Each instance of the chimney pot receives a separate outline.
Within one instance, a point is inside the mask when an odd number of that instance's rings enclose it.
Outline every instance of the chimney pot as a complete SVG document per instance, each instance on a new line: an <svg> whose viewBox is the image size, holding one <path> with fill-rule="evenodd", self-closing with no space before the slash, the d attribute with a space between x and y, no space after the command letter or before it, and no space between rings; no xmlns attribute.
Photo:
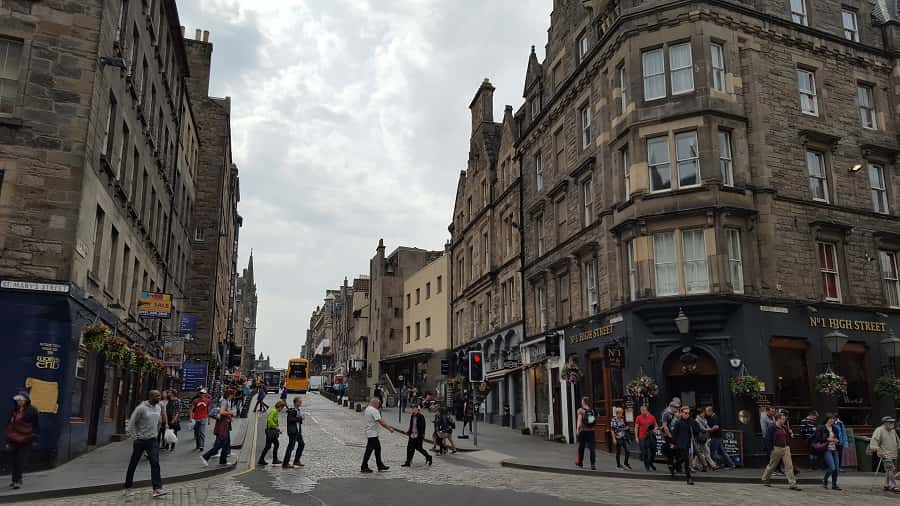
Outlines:
<svg viewBox="0 0 900 506"><path fill-rule="evenodd" d="M195 39L196 41L200 41L201 39L201 32L203 32L199 29L196 29L195 32Z"/></svg>
<svg viewBox="0 0 900 506"><path fill-rule="evenodd" d="M209 36L210 32L208 30L204 30L203 33L203 42L206 43L209 41Z"/></svg>
<svg viewBox="0 0 900 506"><path fill-rule="evenodd" d="M180 28L181 30L181 34L182 38L184 38L186 27L182 25Z"/></svg>

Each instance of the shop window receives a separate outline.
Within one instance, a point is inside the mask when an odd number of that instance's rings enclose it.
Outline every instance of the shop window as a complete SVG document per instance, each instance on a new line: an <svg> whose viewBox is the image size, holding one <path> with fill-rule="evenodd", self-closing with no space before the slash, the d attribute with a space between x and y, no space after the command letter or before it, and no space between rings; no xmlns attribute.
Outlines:
<svg viewBox="0 0 900 506"><path fill-rule="evenodd" d="M609 416L606 409L606 387L604 375L604 366L602 356L597 356L596 358L592 358L590 362L590 380L591 398L596 416L601 417Z"/></svg>
<svg viewBox="0 0 900 506"><path fill-rule="evenodd" d="M839 399L840 413L842 419L846 425L872 425L871 414L871 406L869 394L868 373L866 366L866 348L863 343L851 342L846 344L840 356L838 373L845 377L848 383L847 394L843 399Z"/></svg>
<svg viewBox="0 0 900 506"><path fill-rule="evenodd" d="M803 339L781 338L773 338L769 343L773 376L774 381L775 401L779 407L786 407L795 415L810 408L812 404L808 360L808 342Z"/></svg>
<svg viewBox="0 0 900 506"><path fill-rule="evenodd" d="M82 350L78 352L75 367L75 376L73 384L71 408L70 416L73 418L83 418L84 410L84 396L88 367L88 359L86 351Z"/></svg>

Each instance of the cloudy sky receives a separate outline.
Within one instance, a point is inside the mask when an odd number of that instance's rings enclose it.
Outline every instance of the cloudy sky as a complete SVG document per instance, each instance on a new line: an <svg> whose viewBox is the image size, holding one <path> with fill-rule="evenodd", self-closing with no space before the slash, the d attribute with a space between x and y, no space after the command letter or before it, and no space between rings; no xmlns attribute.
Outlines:
<svg viewBox="0 0 900 506"><path fill-rule="evenodd" d="M239 265L245 265L252 247L260 302L256 351L268 354L279 368L300 351L312 310L321 302L326 288L334 288L347 277L368 273L368 262L382 237L389 251L401 244L439 250L447 238L458 174L467 160L470 119L467 107L483 78L489 77L495 86L494 119L501 120L504 103L519 107L530 45L535 44L542 59L552 0L178 0L179 12L189 38L197 28L208 30L214 47L211 95L232 97L234 158L240 169L242 217Z"/></svg>

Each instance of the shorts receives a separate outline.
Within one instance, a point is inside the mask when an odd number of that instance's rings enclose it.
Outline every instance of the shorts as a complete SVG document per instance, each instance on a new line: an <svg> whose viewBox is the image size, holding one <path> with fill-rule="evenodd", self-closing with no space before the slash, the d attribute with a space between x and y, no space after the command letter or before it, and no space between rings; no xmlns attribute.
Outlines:
<svg viewBox="0 0 900 506"><path fill-rule="evenodd" d="M882 464L886 473L888 474L892 474L896 473L896 467L895 460L891 459L883 459Z"/></svg>

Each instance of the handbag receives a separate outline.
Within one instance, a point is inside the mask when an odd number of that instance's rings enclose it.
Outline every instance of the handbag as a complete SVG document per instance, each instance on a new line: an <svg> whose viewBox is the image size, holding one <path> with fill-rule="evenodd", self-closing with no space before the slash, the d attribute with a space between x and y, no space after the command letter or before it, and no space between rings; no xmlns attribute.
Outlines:
<svg viewBox="0 0 900 506"><path fill-rule="evenodd" d="M828 444L824 442L817 442L812 445L812 448L815 453L820 454L824 454L828 446Z"/></svg>

